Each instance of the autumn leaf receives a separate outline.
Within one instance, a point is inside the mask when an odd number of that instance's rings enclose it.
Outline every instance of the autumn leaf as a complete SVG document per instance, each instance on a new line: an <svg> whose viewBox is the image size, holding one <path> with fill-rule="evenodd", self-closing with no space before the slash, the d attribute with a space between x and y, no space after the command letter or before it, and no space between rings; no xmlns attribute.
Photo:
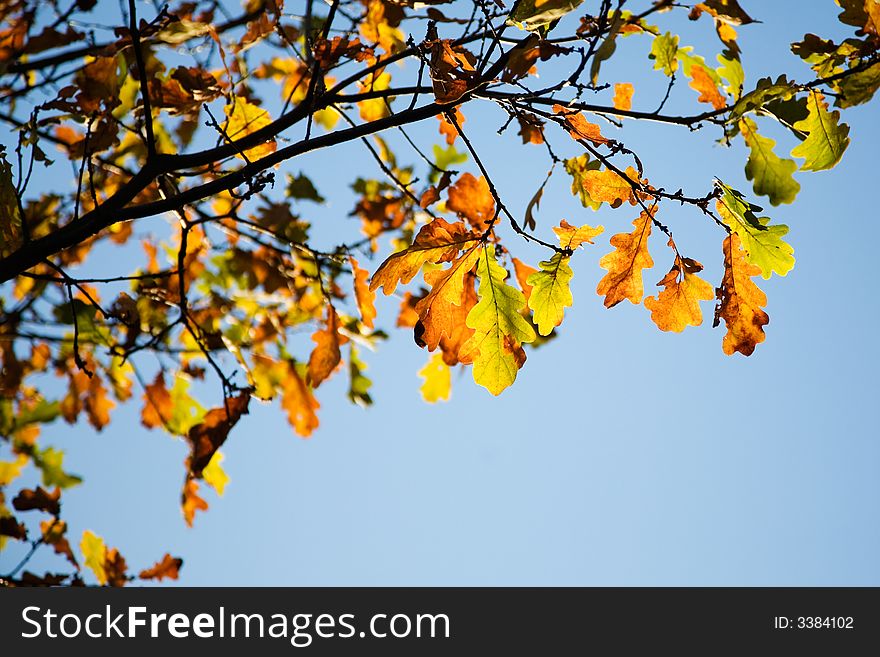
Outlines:
<svg viewBox="0 0 880 657"><path fill-rule="evenodd" d="M381 287L386 295L392 294L398 283L406 284L412 280L426 262L440 263L452 260L462 248L465 248L478 238L477 234L471 233L463 223L450 224L440 217L421 228L411 246L392 255L383 262L372 277L370 287L371 291Z"/></svg>
<svg viewBox="0 0 880 657"><path fill-rule="evenodd" d="M632 84L628 83L618 83L614 85L614 91L613 104L616 109L621 110L630 110L632 107L632 99L634 92L634 88Z"/></svg>
<svg viewBox="0 0 880 657"><path fill-rule="evenodd" d="M184 486L181 499L182 510L186 524L192 528L196 511L205 511L209 508L207 502L198 495L199 485L195 479L188 478Z"/></svg>
<svg viewBox="0 0 880 657"><path fill-rule="evenodd" d="M200 423L190 429L187 436L192 448L189 464L189 469L193 476L200 477L204 468L208 465L217 449L225 442L232 427L237 423L243 414L247 414L250 400L250 395L246 392L242 392L236 396L226 398L224 407L211 409Z"/></svg>
<svg viewBox="0 0 880 657"><path fill-rule="evenodd" d="M772 151L776 141L758 134L756 123L745 117L738 123L750 153L745 169L746 177L753 182L755 193L768 196L772 206L793 202L801 187L791 174L798 168L794 161L780 158Z"/></svg>
<svg viewBox="0 0 880 657"><path fill-rule="evenodd" d="M522 30L535 31L548 26L573 11L581 4L584 0L522 0L513 4L513 9L508 19L508 24L515 26Z"/></svg>
<svg viewBox="0 0 880 657"><path fill-rule="evenodd" d="M664 34L656 36L653 40L649 57L654 60L654 69L658 70L662 70L667 77L671 77L677 70L679 65L678 57L679 49L679 37L668 32Z"/></svg>
<svg viewBox="0 0 880 657"><path fill-rule="evenodd" d="M451 369L444 361L442 353L435 353L430 356L428 362L417 374L424 380L420 388L420 392L424 400L429 403L448 400L451 393Z"/></svg>
<svg viewBox="0 0 880 657"><path fill-rule="evenodd" d="M697 275L703 268L699 262L676 254L673 267L657 285L665 287L656 297L652 296L645 298L644 305L651 313L651 318L661 331L681 332L688 326L699 326L702 322L702 312L698 302L702 300L708 301L715 298L714 287ZM669 245L674 248L671 238Z"/></svg>
<svg viewBox="0 0 880 657"><path fill-rule="evenodd" d="M763 309L767 302L767 297L754 283L751 279L761 273L760 268L748 262L746 255L736 234L732 234L726 238L723 245L725 270L721 285L716 291L718 302L715 313L714 327L723 319L727 329L722 345L724 353L728 355L739 352L746 356L751 355L758 344L764 341L766 337L763 327L769 323L769 317Z"/></svg>
<svg viewBox="0 0 880 657"><path fill-rule="evenodd" d="M106 582L109 586L116 587L124 587L128 580L127 573L127 565L125 560L116 548L106 549L104 564L104 570L106 577Z"/></svg>
<svg viewBox="0 0 880 657"><path fill-rule="evenodd" d="M45 520L40 523L41 537L45 544L52 545L56 554L63 555L78 571L80 567L68 541L66 537L67 523L59 519L55 519Z"/></svg>
<svg viewBox="0 0 880 657"><path fill-rule="evenodd" d="M0 257L6 257L21 246L23 235L22 219L19 209L19 203L15 187L13 183L11 166L6 160L4 147L0 145Z"/></svg>
<svg viewBox="0 0 880 657"><path fill-rule="evenodd" d="M564 320L564 308L572 305L573 299L570 289L570 282L574 274L569 264L570 256L558 251L548 260L539 263L540 269L528 277L527 284L532 287L528 299L528 306L532 309L534 320L540 335L547 336ZM592 239L603 231L602 227L594 228L587 225L576 228L563 220L558 228L554 228L563 249L573 250L585 242L592 243Z"/></svg>
<svg viewBox="0 0 880 657"><path fill-rule="evenodd" d="M141 423L148 428L159 428L168 423L173 413L173 402L170 394L165 385L164 374L160 369L152 383L145 386L143 398L144 403L141 414Z"/></svg>
<svg viewBox="0 0 880 657"><path fill-rule="evenodd" d="M619 233L613 236L610 241L612 246L616 247L615 251L602 257L599 265L609 271L597 285L597 293L601 296L605 296L604 304L608 309L627 299L637 305L642 301L644 287L642 270L653 266L653 261L648 251L648 238L651 232L652 216L643 211L633 223L635 230L631 233Z"/></svg>
<svg viewBox="0 0 880 657"><path fill-rule="evenodd" d="M91 569L100 585L105 585L108 580L105 568L107 550L103 539L89 530L84 530L80 544L80 549L86 566Z"/></svg>
<svg viewBox="0 0 880 657"><path fill-rule="evenodd" d="M459 135L458 131L454 125L449 120L445 114L438 114L436 118L440 121L439 131L445 138L446 145L453 145ZM455 107L454 110L456 120L460 127L466 120L459 107Z"/></svg>
<svg viewBox="0 0 880 657"><path fill-rule="evenodd" d="M561 117L572 138L576 140L583 139L588 141L595 145L607 144L609 140L602 136L598 125L591 123L578 111L569 109L559 104L554 104L552 108L553 112Z"/></svg>
<svg viewBox="0 0 880 657"><path fill-rule="evenodd" d="M691 66L691 78L690 87L699 92L698 102L703 102L711 104L716 109L722 109L726 107L727 103L725 98L719 91L715 83L708 74L706 68L700 65Z"/></svg>
<svg viewBox="0 0 880 657"><path fill-rule="evenodd" d="M365 326L373 328L376 315L375 303L375 292L370 289L368 282L369 272L361 268L355 258L350 256L349 261L354 279L354 288L358 309L361 315L362 320Z"/></svg>
<svg viewBox="0 0 880 657"><path fill-rule="evenodd" d="M528 303L532 289L532 287L528 282L528 278L538 270L524 263L520 260L518 258L512 257L511 262L514 268L514 275Z"/></svg>
<svg viewBox="0 0 880 657"><path fill-rule="evenodd" d="M162 559L150 568L142 570L138 576L140 579L149 580L156 580L160 581L166 578L174 580L177 580L179 576L179 571L183 564L183 559L171 557L167 552Z"/></svg>
<svg viewBox="0 0 880 657"><path fill-rule="evenodd" d="M295 363L288 363L287 377L283 379L282 385L281 406L287 413L289 423L300 437L308 437L320 425L316 412L321 406L314 396L312 390L305 380L305 373Z"/></svg>
<svg viewBox="0 0 880 657"><path fill-rule="evenodd" d="M37 510L46 512L54 516L60 515L60 500L61 490L58 486L50 493L43 488L38 486L36 489L22 489L12 501L12 507L19 511Z"/></svg>
<svg viewBox="0 0 880 657"><path fill-rule="evenodd" d="M468 312L473 305L473 278L466 275L474 268L481 253L478 244L474 244L463 255L452 262L449 268L427 270L424 275L425 281L430 287L429 293L416 304L415 310L420 318L414 330L417 343L427 346L429 351L434 351L444 338L458 337L454 342L456 348L471 336L469 330L465 336L461 336L462 329L467 330L461 321L466 319ZM458 352L449 354L454 363Z"/></svg>
<svg viewBox="0 0 880 657"><path fill-rule="evenodd" d="M469 173L465 173L449 188L447 205L448 209L457 213L468 221L475 230L484 231L495 218L495 202L486 179L482 176L478 179Z"/></svg>
<svg viewBox="0 0 880 657"><path fill-rule="evenodd" d="M208 464L202 471L201 478L207 484L212 487L219 496L223 496L225 489L231 479L222 467L222 462L225 457L222 452L216 451L211 458Z"/></svg>
<svg viewBox="0 0 880 657"><path fill-rule="evenodd" d="M234 97L233 102L224 107L227 118L224 128L225 133L235 142L269 125L271 120L267 110L253 104L241 97ZM257 146L244 150L244 156L249 160L254 161L273 153L277 147L276 140L267 140Z"/></svg>
<svg viewBox="0 0 880 657"><path fill-rule="evenodd" d="M786 225L769 225L769 218L755 216L754 211L761 211L760 207L749 204L739 192L719 181L715 182L723 192L716 202L716 208L723 222L738 235L747 254L748 263L759 266L763 278L769 279L773 273L784 276L793 269L795 262L792 246L781 239L789 232Z"/></svg>
<svg viewBox="0 0 880 657"><path fill-rule="evenodd" d="M584 184L584 176L589 171L598 171L601 167L601 162L598 160L591 160L588 154L582 154L582 155L565 160L564 165L565 171L572 177L571 190L572 194L578 197L583 207L598 210L601 205L601 201L596 201L591 197Z"/></svg>
<svg viewBox="0 0 880 657"><path fill-rule="evenodd" d="M826 170L835 166L840 160L849 144L849 126L839 121L840 111L828 112L823 95L816 91L811 91L807 101L809 113L807 118L794 124L794 129L806 134L807 138L790 152L793 157L805 159L800 170L815 171Z"/></svg>
<svg viewBox="0 0 880 657"><path fill-rule="evenodd" d="M345 344L349 339L339 333L338 317L333 306L327 305L327 316L325 328L313 333L312 338L316 345L311 354L308 364L308 373L310 386L317 387L332 374L341 361L340 345Z"/></svg>
<svg viewBox="0 0 880 657"><path fill-rule="evenodd" d="M520 344L534 341L536 337L534 330L520 313L526 303L522 292L504 283L507 273L495 260L495 246L489 243L483 249L477 264L477 273L480 281L479 290L479 301L467 316L467 325L476 332L461 348L462 362L473 362L473 375L476 383L488 389L493 395L497 395L514 382L517 372L523 365L526 356Z"/></svg>
<svg viewBox="0 0 880 657"><path fill-rule="evenodd" d="M590 199L595 202L606 202L613 208L618 208L625 200L635 205L633 185L639 183L638 173L631 166L626 169L624 178L611 169L599 170L586 170L582 176L583 186Z"/></svg>

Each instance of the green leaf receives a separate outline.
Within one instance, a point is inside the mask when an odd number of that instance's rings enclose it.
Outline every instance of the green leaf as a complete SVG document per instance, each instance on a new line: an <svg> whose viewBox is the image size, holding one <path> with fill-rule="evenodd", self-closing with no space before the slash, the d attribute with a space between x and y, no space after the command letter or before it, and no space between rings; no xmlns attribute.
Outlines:
<svg viewBox="0 0 880 657"><path fill-rule="evenodd" d="M19 209L19 203L15 187L13 183L11 166L6 160L4 147L0 145L0 257L7 256L19 248L23 240L22 219Z"/></svg>
<svg viewBox="0 0 880 657"><path fill-rule="evenodd" d="M788 81L784 75L780 75L775 83L769 78L763 78L759 80L754 90L745 94L735 103L730 112L728 122L735 123L748 113L759 111L767 104L777 100L787 100L797 91L793 83Z"/></svg>
<svg viewBox="0 0 880 657"><path fill-rule="evenodd" d="M760 207L748 203L740 192L729 187L720 181L715 182L723 192L715 205L723 221L739 238L746 252L748 262L759 267L763 278L769 279L773 273L784 276L793 269L795 262L792 246L782 240L789 230L787 225L769 225L769 217L757 217L753 212L762 211Z"/></svg>
<svg viewBox="0 0 880 657"><path fill-rule="evenodd" d="M60 414L60 403L57 401L50 402L42 398L37 404L30 408L25 409L21 409L14 419L14 427L20 428L33 423L48 423L54 421Z"/></svg>
<svg viewBox="0 0 880 657"><path fill-rule="evenodd" d="M819 171L833 168L840 160L849 143L849 125L839 123L839 111L828 112L822 94L811 90L808 100L809 117L793 125L795 129L807 133L807 138L790 152L793 157L804 158L805 162L801 166L801 170Z"/></svg>
<svg viewBox="0 0 880 657"><path fill-rule="evenodd" d="M654 60L654 70L662 70L665 75L670 77L677 71L679 63L678 59L679 47L679 39L678 35L672 35L669 31L664 34L655 37L652 43L649 58Z"/></svg>
<svg viewBox="0 0 880 657"><path fill-rule="evenodd" d="M600 161L596 160L591 161L588 154L584 154L579 156L565 160L564 164L565 170L572 178L571 191L573 195L577 196L584 207L594 210L598 210L603 202L593 200L583 183L586 172L591 171L598 171L601 167Z"/></svg>
<svg viewBox="0 0 880 657"><path fill-rule="evenodd" d="M496 262L494 245L487 244L477 263L477 273L480 281L478 291L480 300L470 311L466 319L466 325L476 331L461 348L460 358L473 361L473 375L476 383L488 389L493 395L497 395L513 383L525 357L520 344L534 341L536 336L533 328L520 312L526 305L525 297L518 289L504 283L508 272Z"/></svg>
<svg viewBox="0 0 880 657"><path fill-rule="evenodd" d="M564 308L572 305L573 299L570 289L570 282L573 276L573 272L569 264L570 258L560 253L555 253L549 261L543 261L539 263L540 269L529 276L526 283L532 286L528 304L534 313L534 320L538 328L538 333L543 336L549 335L555 327L561 324L564 316Z"/></svg>
<svg viewBox="0 0 880 657"><path fill-rule="evenodd" d="M62 466L64 457L64 452L50 447L42 450L34 450L32 457L36 467L41 470L42 476L42 482L44 486L57 486L63 489L77 485L82 482L82 478L78 476L69 474L64 471Z"/></svg>
<svg viewBox="0 0 880 657"><path fill-rule="evenodd" d="M600 67L602 62L610 58L616 50L616 39L623 24L622 18L618 9L614 15L606 37L593 56L590 69L590 78L593 85L597 85Z"/></svg>
<svg viewBox="0 0 880 657"><path fill-rule="evenodd" d="M320 195L310 179L301 173L295 177L289 173L287 177L287 184L286 193L288 197L300 200L309 200L321 204L325 203L325 198Z"/></svg>
<svg viewBox="0 0 880 657"><path fill-rule="evenodd" d="M880 63L876 63L871 67L848 76L838 81L837 86L842 95L835 100L835 107L846 108L866 103L870 101L880 86Z"/></svg>
<svg viewBox="0 0 880 657"><path fill-rule="evenodd" d="M737 57L729 57L719 54L716 58L720 65L717 70L719 75L728 82L724 87L725 91L732 95L735 99L739 99L742 95L745 76L742 65Z"/></svg>
<svg viewBox="0 0 880 657"><path fill-rule="evenodd" d="M359 358L358 352L352 342L349 359L350 384L348 392L348 398L354 403L363 407L369 406L373 403L369 392L373 382L362 373L368 368L365 363Z"/></svg>
<svg viewBox="0 0 880 657"><path fill-rule="evenodd" d="M167 424L168 429L172 434L185 436L193 426L201 422L207 412L188 392L189 386L189 380L183 376L178 376L170 392L172 407L172 412Z"/></svg>
<svg viewBox="0 0 880 657"><path fill-rule="evenodd" d="M509 17L507 23L523 30L534 31L558 20L578 7L584 0L543 0L539 6L537 0L522 0L518 3L514 3L514 8Z"/></svg>
<svg viewBox="0 0 880 657"><path fill-rule="evenodd" d="M466 162L468 158L467 153L459 153L453 145L449 145L446 149L442 148L438 145L433 146L434 163L436 167L432 169L429 175L429 179L431 183L436 183L444 171L458 164Z"/></svg>
<svg viewBox="0 0 880 657"><path fill-rule="evenodd" d="M756 194L768 196L771 204L775 206L780 204L793 202L800 189L799 183L792 176L798 165L793 160L780 158L774 152L775 141L759 134L755 123L751 119L745 118L740 123L740 130L750 151L749 157L745 167L746 178L753 182L753 187Z"/></svg>

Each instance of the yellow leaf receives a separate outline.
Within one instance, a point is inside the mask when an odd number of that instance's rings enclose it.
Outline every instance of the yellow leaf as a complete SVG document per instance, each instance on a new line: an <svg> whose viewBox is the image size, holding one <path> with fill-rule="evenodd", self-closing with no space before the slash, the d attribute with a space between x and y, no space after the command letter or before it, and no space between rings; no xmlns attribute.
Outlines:
<svg viewBox="0 0 880 657"><path fill-rule="evenodd" d="M22 469L28 460L27 456L20 453L15 461L0 461L0 487L9 485L14 480L20 476Z"/></svg>
<svg viewBox="0 0 880 657"><path fill-rule="evenodd" d="M85 565L89 567L94 573L99 584L103 585L107 583L107 576L105 568L106 552L106 547L103 539L88 530L84 530L80 544L80 549L83 555Z"/></svg>
<svg viewBox="0 0 880 657"><path fill-rule="evenodd" d="M584 243L593 244L593 239L604 232L604 227L600 225L594 228L588 225L583 225L579 227L573 226L563 219L558 227L553 227L553 231L557 235L561 247L575 250Z"/></svg>
<svg viewBox="0 0 880 657"><path fill-rule="evenodd" d="M597 285L597 294L605 296L604 305L610 309L625 299L629 299L634 304L639 304L642 300L644 288L642 270L653 266L653 261L648 251L648 238L651 232L652 217L643 211L633 223L635 230L631 233L618 233L609 240L616 250L604 256L600 261L599 266L609 271Z"/></svg>
<svg viewBox="0 0 880 657"><path fill-rule="evenodd" d="M449 366L444 362L442 353L437 352L431 355L428 362L418 373L424 381L420 388L421 395L426 402L435 403L438 401L445 401L449 399L451 392L451 371Z"/></svg>
<svg viewBox="0 0 880 657"><path fill-rule="evenodd" d="M224 129L228 137L235 142L270 124L272 120L266 110L253 104L241 97L235 97L231 104L226 105L225 110L227 118ZM277 145L274 138L244 151L245 156L252 162L275 152Z"/></svg>
<svg viewBox="0 0 880 657"><path fill-rule="evenodd" d="M582 180L583 186L591 199L596 202L607 202L613 208L618 208L625 200L635 205L635 199L632 186L639 183L638 172L631 166L624 171L625 177L621 176L611 169L600 170L588 170L583 173Z"/></svg>
<svg viewBox="0 0 880 657"><path fill-rule="evenodd" d="M202 471L202 479L216 491L219 496L223 495L226 486L230 479L221 464L224 459L224 455L220 451L216 451L212 456L208 464Z"/></svg>

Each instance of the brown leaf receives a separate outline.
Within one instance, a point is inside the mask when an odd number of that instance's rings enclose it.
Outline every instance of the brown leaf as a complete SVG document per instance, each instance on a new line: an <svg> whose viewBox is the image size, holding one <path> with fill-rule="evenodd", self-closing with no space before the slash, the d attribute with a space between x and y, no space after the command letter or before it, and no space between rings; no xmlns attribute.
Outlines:
<svg viewBox="0 0 880 657"><path fill-rule="evenodd" d="M27 531L25 525L18 522L12 515L2 515L0 518L0 536L7 536L17 540L26 540L27 536Z"/></svg>
<svg viewBox="0 0 880 657"><path fill-rule="evenodd" d="M179 576L179 570L182 566L183 562L182 558L173 558L170 554L166 553L161 561L157 562L155 565L148 569L142 570L139 574L139 578L147 580L160 580L167 578L177 580Z"/></svg>
<svg viewBox="0 0 880 657"><path fill-rule="evenodd" d="M159 371L152 384L146 385L143 397L144 404L141 414L141 423L148 428L157 428L165 426L173 415L173 405L171 396L165 384L163 371Z"/></svg>
<svg viewBox="0 0 880 657"><path fill-rule="evenodd" d="M186 435L192 446L192 451L189 461L190 472L195 478L200 478L203 470L208 464L216 451L220 448L227 438L230 431L240 419L243 414L247 414L250 400L250 395L246 392L241 392L238 396L226 398L224 407L211 409L205 416L202 422L192 427Z"/></svg>
<svg viewBox="0 0 880 657"><path fill-rule="evenodd" d="M116 548L107 549L105 556L104 567L108 585L114 587L124 587L128 581L127 572L127 565L125 560Z"/></svg>
<svg viewBox="0 0 880 657"><path fill-rule="evenodd" d="M36 510L43 511L55 516L60 515L60 501L61 489L56 486L51 494L39 486L35 489L22 489L12 501L13 508L19 511Z"/></svg>
<svg viewBox="0 0 880 657"><path fill-rule="evenodd" d="M42 521L40 525L42 538L45 543L53 546L55 553L65 556L69 562L79 571L80 567L68 541L65 535L67 529L67 525L65 521L55 519Z"/></svg>

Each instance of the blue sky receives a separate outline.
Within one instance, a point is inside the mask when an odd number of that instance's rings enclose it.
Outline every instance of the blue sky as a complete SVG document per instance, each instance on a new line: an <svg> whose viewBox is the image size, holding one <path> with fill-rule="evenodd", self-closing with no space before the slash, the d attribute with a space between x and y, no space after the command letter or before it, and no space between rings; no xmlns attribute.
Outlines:
<svg viewBox="0 0 880 657"><path fill-rule="evenodd" d="M556 340L532 352L515 385L496 399L472 383L470 370L454 374L452 400L435 406L420 401L417 372L427 359L408 333L393 328L398 299L382 300L379 321L392 337L367 359L376 404L367 411L347 403L341 374L320 388L321 427L309 441L295 437L277 407L255 403L226 445L224 466L232 479L224 497L208 496L212 508L188 530L178 508L186 444L140 427L137 407L122 408L102 435L85 426L52 425L43 435L67 451L66 468L83 476L87 483L65 493L64 510L74 539L88 527L119 548L134 569L149 565L167 551L184 558L181 585L880 585L880 446L876 422L876 253L871 231L880 114L875 103L845 112L853 144L834 171L798 176L803 188L794 205L766 209L775 222L789 224L798 265L787 277L758 282L769 296L767 339L750 359L721 352L722 328L711 330L711 303L702 307L709 321L680 335L660 333L643 307L626 303L607 311L595 292L609 235L630 229L631 211L586 211L571 197L564 172L557 171L541 202L539 231L566 219L573 223L605 224L606 234L573 258L575 301ZM715 175L753 197L743 174L744 148L721 148L711 126L693 135L686 128L627 123L622 131L602 128L640 153L652 184L703 194ZM788 44L810 30L826 37L840 36L833 2L742 2L763 24L739 28L748 87L761 76L783 72L805 81L812 72L788 52ZM499 138L500 113L468 106L466 126L509 207L521 213L549 167L538 147L521 147L513 130ZM310 217L332 241L340 230L354 231L351 195L338 187L340 161L350 168L350 178L372 166L363 151L319 152L281 169L308 172L330 203ZM680 250L706 265L706 280L720 280L722 233L694 211L669 205L658 216L674 230ZM635 82L634 109L654 110L666 86L646 56L650 41L630 38L603 69L609 82ZM720 48L708 24L662 18L660 26L678 32L711 62ZM664 238L652 237L655 267L645 278L648 290L669 270ZM692 111L694 94L681 79L675 89L668 111ZM533 263L545 255L506 236L512 253ZM795 143L773 127L760 124L785 150ZM578 152L559 135L553 143L567 158ZM436 126L417 133L428 146ZM17 554L7 549L0 557L4 565ZM35 563L59 565L48 555Z"/></svg>

